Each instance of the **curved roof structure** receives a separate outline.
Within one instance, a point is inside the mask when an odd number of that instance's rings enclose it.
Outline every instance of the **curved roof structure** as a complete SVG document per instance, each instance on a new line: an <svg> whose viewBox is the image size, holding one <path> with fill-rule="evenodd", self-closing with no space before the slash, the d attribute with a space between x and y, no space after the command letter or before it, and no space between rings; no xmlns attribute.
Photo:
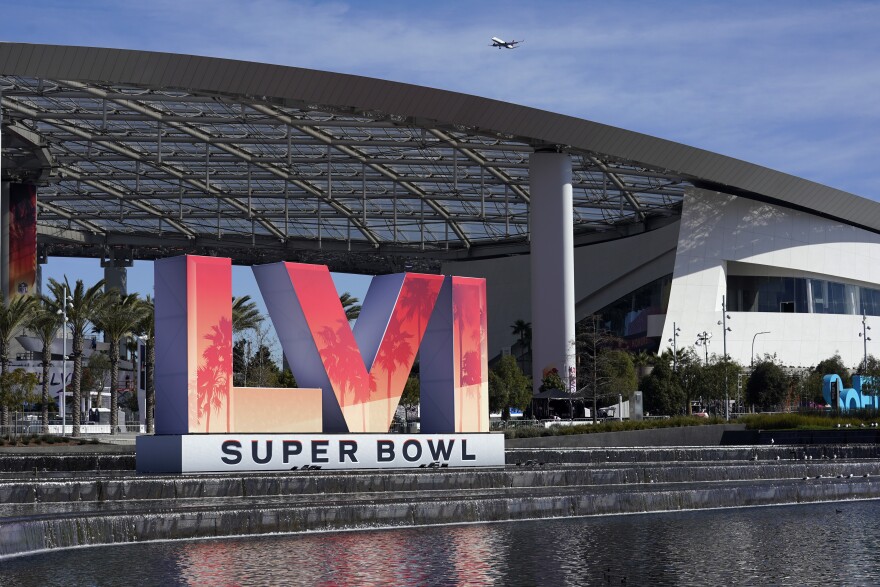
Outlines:
<svg viewBox="0 0 880 587"><path fill-rule="evenodd" d="M404 269L436 270L441 260L527 252L530 205L528 155L538 149L566 150L573 158L575 242L612 238L641 231L678 216L684 189L692 184L797 208L880 232L880 205L844 192L724 156L602 124L469 95L349 75L212 58L124 50L0 43L0 102L2 106L4 179L35 180L39 185L39 237L42 254L150 258L184 253L219 254L249 263L286 259L327 263L335 270L374 273Z"/></svg>

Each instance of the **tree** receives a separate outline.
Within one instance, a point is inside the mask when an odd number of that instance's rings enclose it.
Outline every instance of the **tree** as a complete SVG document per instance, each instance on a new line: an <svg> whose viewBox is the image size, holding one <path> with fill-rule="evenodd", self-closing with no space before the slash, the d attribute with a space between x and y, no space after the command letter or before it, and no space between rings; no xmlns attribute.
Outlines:
<svg viewBox="0 0 880 587"><path fill-rule="evenodd" d="M655 362L657 357L652 353L644 350L640 350L631 356L632 361L635 368L637 377L640 378L648 375Z"/></svg>
<svg viewBox="0 0 880 587"><path fill-rule="evenodd" d="M557 369L553 368L542 378L542 382L538 389L541 391L547 391L553 389L561 391L568 392L568 387L562 379Z"/></svg>
<svg viewBox="0 0 880 587"><path fill-rule="evenodd" d="M682 392L684 401L683 412L689 415L692 413L693 402L703 394L707 389L705 382L705 367L701 359L692 348L687 348L677 360L677 375Z"/></svg>
<svg viewBox="0 0 880 587"><path fill-rule="evenodd" d="M278 377L276 385L277 387L290 388L297 388L298 386L297 382L290 369L283 369Z"/></svg>
<svg viewBox="0 0 880 587"><path fill-rule="evenodd" d="M685 397L677 375L672 369L671 362L671 354L667 350L656 363L651 373L641 380L641 386L644 396L644 405L645 411L653 414L672 415L681 413L685 402Z"/></svg>
<svg viewBox="0 0 880 587"><path fill-rule="evenodd" d="M17 329L24 327L27 323L37 303L37 299L30 296L17 296L8 301L4 292L5 285L0 290L0 375L7 373L9 362L9 344ZM2 407L2 419L3 425L8 425L9 414L5 403Z"/></svg>
<svg viewBox="0 0 880 587"><path fill-rule="evenodd" d="M524 410L530 403L533 397L530 380L523 373L513 356L508 355L502 357L489 374L489 406L490 412L502 411L503 417L509 418L509 408L513 407Z"/></svg>
<svg viewBox="0 0 880 587"><path fill-rule="evenodd" d="M599 400L610 394L607 389L609 382L608 378L604 373L604 365L608 357L602 351L611 348L617 344L618 339L601 326L601 318L597 313L578 323L576 339L576 344L579 368L578 375L578 391L588 403L592 402L592 411L593 423L597 422Z"/></svg>
<svg viewBox="0 0 880 587"><path fill-rule="evenodd" d="M878 395L880 392L880 361L872 355L868 355L866 363L863 370L863 376L861 382L861 390L864 395Z"/></svg>
<svg viewBox="0 0 880 587"><path fill-rule="evenodd" d="M81 409L81 394L83 343L88 325L108 301L102 290L105 281L101 280L87 289L81 280L77 280L75 285L71 290L66 276L63 283L53 279L49 280L48 287L51 297L44 297L44 301L51 310L58 312L64 308L66 294L68 326L72 335L73 379L73 436L79 436L82 418Z"/></svg>
<svg viewBox="0 0 880 587"><path fill-rule="evenodd" d="M0 406L2 406L4 417L3 426L9 426L9 411L23 409L24 404L34 402L39 398L33 393L39 381L36 374L27 372L22 368L18 368L12 371L7 371L0 375Z"/></svg>
<svg viewBox="0 0 880 587"><path fill-rule="evenodd" d="M408 378L400 399L400 404L404 409L404 418L406 423L408 424L410 411L418 406L420 402L420 381L418 377L410 375Z"/></svg>
<svg viewBox="0 0 880 587"><path fill-rule="evenodd" d="M94 352L90 356L84 368L81 383L83 391L87 393L89 399L91 391L97 393L97 405L92 405L90 400L86 402L87 407L100 407L100 398L104 388L108 386L108 379L111 369L111 364L109 358L103 352Z"/></svg>
<svg viewBox="0 0 880 587"><path fill-rule="evenodd" d="M632 358L630 354L624 351L618 350L606 350L601 364L602 374L608 381L606 389L609 394L613 396L620 394L629 399L632 393L637 390L638 384L638 380Z"/></svg>
<svg viewBox="0 0 880 587"><path fill-rule="evenodd" d="M737 361L725 360L717 355L712 355L710 364L703 368L704 384L703 397L714 401L719 408L719 415L727 415L723 407L725 399L730 400L736 398L736 386L739 374L742 373L743 367Z"/></svg>
<svg viewBox="0 0 880 587"><path fill-rule="evenodd" d="M805 384L813 402L820 405L824 404L823 389L823 380L825 375L835 374L840 376L844 387L848 388L852 386L852 378L849 370L844 364L839 354L836 354L819 362L810 372L807 376Z"/></svg>
<svg viewBox="0 0 880 587"><path fill-rule="evenodd" d="M232 323L233 335L239 334L251 329L256 330L262 325L264 318L259 311L255 302L251 301L250 296L247 295L239 297L232 297Z"/></svg>
<svg viewBox="0 0 880 587"><path fill-rule="evenodd" d="M248 380L253 387L276 387L280 371L272 358L270 349L265 345L261 344L247 363Z"/></svg>
<svg viewBox="0 0 880 587"><path fill-rule="evenodd" d="M142 302L143 312L141 319L135 330L137 334L143 338L144 344L144 356L140 358L144 362L145 380L145 404L146 412L145 416L146 430L149 434L154 432L155 396L154 370L155 366L155 335L154 302L148 294Z"/></svg>
<svg viewBox="0 0 880 587"><path fill-rule="evenodd" d="M61 316L48 308L45 304L37 302L35 311L28 321L28 328L40 342L42 347L40 363L42 367L41 417L42 433L48 433L48 409L50 401L49 396L50 371L52 355L51 346L61 325ZM62 393L64 388L62 381Z"/></svg>
<svg viewBox="0 0 880 587"><path fill-rule="evenodd" d="M137 294L122 295L115 289L105 296L106 302L95 314L92 321L96 330L104 333L106 340L109 344L110 380L110 416L111 434L116 434L118 426L118 366L120 358L119 353L120 344L125 337L136 331L142 321L146 311L142 301Z"/></svg>
<svg viewBox="0 0 880 587"><path fill-rule="evenodd" d="M748 401L752 404L757 405L763 410L773 409L780 405L786 397L788 386L787 378L781 367L772 361L766 359L756 364L747 384L746 392Z"/></svg>
<svg viewBox="0 0 880 587"><path fill-rule="evenodd" d="M339 296L340 302L345 312L346 319L350 321L357 319L362 308L357 297L352 296L349 292L345 292Z"/></svg>

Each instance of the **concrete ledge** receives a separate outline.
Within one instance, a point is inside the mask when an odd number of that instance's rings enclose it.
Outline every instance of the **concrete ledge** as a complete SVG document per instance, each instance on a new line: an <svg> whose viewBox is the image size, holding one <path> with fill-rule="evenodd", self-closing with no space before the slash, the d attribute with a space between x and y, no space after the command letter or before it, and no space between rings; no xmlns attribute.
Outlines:
<svg viewBox="0 0 880 587"><path fill-rule="evenodd" d="M6 522L0 533L0 557L48 549L172 538L183 539L347 529L516 520L685 510L880 498L880 483L865 479L853 481L830 479L817 484L791 480L760 484L674 489L656 489L599 494L588 491L553 496L495 497L484 499L395 500L387 502L361 502L357 504L325 504L293 508L283 505L267 505L259 509L226 507L113 515L75 516L51 519L25 519Z"/></svg>

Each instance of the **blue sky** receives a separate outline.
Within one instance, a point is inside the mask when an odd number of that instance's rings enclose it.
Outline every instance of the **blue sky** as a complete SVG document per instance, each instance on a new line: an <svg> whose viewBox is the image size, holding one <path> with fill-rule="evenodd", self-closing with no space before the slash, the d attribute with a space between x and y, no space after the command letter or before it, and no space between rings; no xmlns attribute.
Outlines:
<svg viewBox="0 0 880 587"><path fill-rule="evenodd" d="M880 199L880 34L880 2L627 1L521 2L515 0L471 2L449 1L302 2L293 0L152 0L143 2L0 0L0 40L99 46L187 53L275 63L376 77L475 94L572 115L673 140L763 165L874 199ZM77 272L70 277L98 278L97 261L78 263L51 261L44 273ZM149 263L137 264L130 277L130 289L148 288ZM511 51L488 48L489 37L525 39L520 49ZM341 284L362 297L366 283L361 279Z"/></svg>

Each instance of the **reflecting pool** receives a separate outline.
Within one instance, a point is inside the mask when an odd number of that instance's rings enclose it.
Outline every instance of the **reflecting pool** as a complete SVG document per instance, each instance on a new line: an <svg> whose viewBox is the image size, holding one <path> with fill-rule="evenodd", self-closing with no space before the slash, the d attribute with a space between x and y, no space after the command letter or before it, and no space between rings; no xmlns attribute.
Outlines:
<svg viewBox="0 0 880 587"><path fill-rule="evenodd" d="M268 585L291 584L318 585L631 585L733 584L766 585L880 584L880 566L877 561L880 544L880 501L856 502L520 522L195 541L179 541L76 549L0 560L0 585Z"/></svg>

